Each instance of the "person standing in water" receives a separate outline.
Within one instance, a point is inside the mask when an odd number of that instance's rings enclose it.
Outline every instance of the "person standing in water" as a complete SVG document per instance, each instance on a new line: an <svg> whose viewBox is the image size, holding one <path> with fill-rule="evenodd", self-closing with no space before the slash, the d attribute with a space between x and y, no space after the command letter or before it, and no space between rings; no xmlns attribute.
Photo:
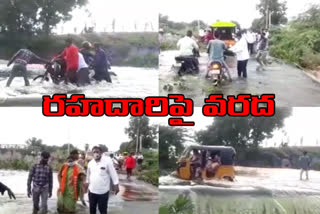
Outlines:
<svg viewBox="0 0 320 214"><path fill-rule="evenodd" d="M79 154L77 150L73 150L68 158L66 163L64 163L60 170L58 174L59 187L58 194L58 207L57 209L59 213L76 213L76 203L79 197L84 194L82 186L84 185L85 172L81 166L76 163L79 157Z"/></svg>
<svg viewBox="0 0 320 214"><path fill-rule="evenodd" d="M106 52L102 49L102 45L99 43L94 43L95 52L96 52L93 64L95 74L93 77L95 80L100 81L104 80L110 83L112 83L112 81L110 75L108 71L108 65Z"/></svg>
<svg viewBox="0 0 320 214"><path fill-rule="evenodd" d="M308 172L310 168L310 166L311 160L309 156L308 156L306 151L304 151L303 154L304 155L300 157L299 160L301 168L300 176L300 180L302 180L303 173L305 172L306 176L306 180L309 180L309 177Z"/></svg>
<svg viewBox="0 0 320 214"><path fill-rule="evenodd" d="M9 61L7 65L8 68L13 62L15 64L14 65L11 71L10 76L6 84L6 87L10 87L11 84L14 78L18 76L22 76L24 78L25 86L29 86L30 85L29 81L27 77L27 64L33 63L37 63L44 64L49 63L49 61L41 58L36 55L31 51L31 47L29 45L28 47L24 49L20 49Z"/></svg>
<svg viewBox="0 0 320 214"><path fill-rule="evenodd" d="M38 213L40 209L39 205L40 201L40 197L41 199L41 211L43 214L47 213L48 209L47 202L49 197L50 199L52 195L53 181L53 173L52 169L48 164L48 160L49 162L50 154L45 151L41 153L41 160L39 164L35 164L32 168L29 173L27 184L27 194L29 198L32 196L33 204L33 214L37 214ZM31 188L31 183L33 183L33 188Z"/></svg>
<svg viewBox="0 0 320 214"><path fill-rule="evenodd" d="M111 181L116 195L119 191L119 179L116 171L113 165L111 158L106 156L102 156L102 151L101 147L95 146L92 151L93 151L93 160L89 161L87 172L87 181L86 185L89 190L89 194L90 214L96 214L98 208L101 214L107 214L108 206L109 194L111 185Z"/></svg>
<svg viewBox="0 0 320 214"><path fill-rule="evenodd" d="M74 84L78 83L77 82L77 73L79 65L79 50L73 43L73 42L72 38L68 38L67 40L66 38L66 47L62 53L56 57L55 58L55 59L59 58L63 58L64 59L66 63L65 82L67 84L70 82Z"/></svg>
<svg viewBox="0 0 320 214"><path fill-rule="evenodd" d="M136 161L134 157L132 156L134 156L134 152L132 152L126 157L125 161L125 165L127 174L127 178L129 181L133 173L133 171L136 165Z"/></svg>
<svg viewBox="0 0 320 214"><path fill-rule="evenodd" d="M247 42L241 31L240 30L237 34L237 36L238 40L234 46L229 49L237 54L237 65L238 75L239 79L242 75L244 77L242 78L247 78L247 64L250 57L249 54Z"/></svg>

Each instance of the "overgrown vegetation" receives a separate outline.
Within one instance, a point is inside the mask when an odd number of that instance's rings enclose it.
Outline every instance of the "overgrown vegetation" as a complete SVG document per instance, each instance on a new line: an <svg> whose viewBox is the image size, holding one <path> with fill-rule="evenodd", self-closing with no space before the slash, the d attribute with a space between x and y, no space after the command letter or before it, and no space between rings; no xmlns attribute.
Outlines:
<svg viewBox="0 0 320 214"><path fill-rule="evenodd" d="M194 214L195 210L194 206L190 197L185 195L179 195L177 199L172 203L167 204L159 207L159 214Z"/></svg>
<svg viewBox="0 0 320 214"><path fill-rule="evenodd" d="M271 45L270 52L273 56L309 69L316 69L320 64L320 5L312 5L308 10L301 14L294 20L285 28L281 29L277 29L273 31L270 43Z"/></svg>
<svg viewBox="0 0 320 214"><path fill-rule="evenodd" d="M142 180L148 183L158 186L159 182L158 177L159 179L159 158L158 151L153 151L155 152L149 151L143 153L144 157L144 161L142 165L142 170L138 175L138 179Z"/></svg>
<svg viewBox="0 0 320 214"><path fill-rule="evenodd" d="M158 37L157 33L149 33L145 32L143 33L93 33L74 35L56 35L44 36L46 35L32 37L20 35L10 36L8 34L0 33L0 59L8 59L18 50L28 45L30 45L35 53L43 57L50 58L64 49L65 45L65 39L69 37L73 38L77 46L80 47L83 41L97 42L102 43L104 47L112 56L112 65L123 66L148 67L158 67L158 56L159 52Z"/></svg>

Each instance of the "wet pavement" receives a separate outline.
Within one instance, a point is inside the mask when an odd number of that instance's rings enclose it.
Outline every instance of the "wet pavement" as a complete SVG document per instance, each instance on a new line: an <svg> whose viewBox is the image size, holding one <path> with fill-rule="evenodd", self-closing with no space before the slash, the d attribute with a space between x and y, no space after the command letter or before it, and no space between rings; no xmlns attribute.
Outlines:
<svg viewBox="0 0 320 214"><path fill-rule="evenodd" d="M125 179L125 176L120 174L120 191L118 195L110 194L109 205L109 209L108 213L113 214L130 214L134 213L145 214L158 214L158 188L142 181L136 180L135 176L130 182ZM24 214L32 214L32 200L26 196L26 192L27 172L22 171L0 170L0 181L4 183L12 189L16 196L17 200L11 200L6 196L0 196L0 214L11 214L15 213ZM48 204L49 214L56 214L57 194L58 184L57 179L54 179L53 195L51 199L48 200ZM88 207L84 207L79 200L77 206L77 214L85 214L89 213ZM84 198L88 206L89 205L87 193ZM57 178L56 173L53 178Z"/></svg>
<svg viewBox="0 0 320 214"><path fill-rule="evenodd" d="M214 87L205 77L207 60L207 55L202 52L200 59L200 74L195 76L187 75L179 78L177 75L171 68L174 63L174 58L177 54L177 51L165 51L160 53L159 79L160 95L165 96L171 93L181 93L188 97L194 99L194 106L202 106L206 97L210 94L221 93L225 95L251 94L256 95L271 93L276 95L276 102L277 106L292 106L290 107L316 106L320 106L320 84L309 77L302 71L293 66L277 61L273 61L272 64L267 67L265 71L256 71L257 63L255 59L250 59L248 63L248 79L238 78L234 59L229 59L229 63L231 66L231 73L233 82L224 82L222 86L218 87ZM170 88L172 91L169 91L163 88Z"/></svg>
<svg viewBox="0 0 320 214"><path fill-rule="evenodd" d="M234 182L219 180L204 181L205 184L200 185L195 183L178 179L172 176L167 176L159 178L160 184L160 204L164 205L168 204L174 200L180 195L185 195L189 196L195 208L197 214L203 214L207 213L214 214L238 214L242 213L253 214L307 214L320 214L320 172L316 171L309 171L309 181L299 179L300 170L288 169L236 167L236 178Z"/></svg>

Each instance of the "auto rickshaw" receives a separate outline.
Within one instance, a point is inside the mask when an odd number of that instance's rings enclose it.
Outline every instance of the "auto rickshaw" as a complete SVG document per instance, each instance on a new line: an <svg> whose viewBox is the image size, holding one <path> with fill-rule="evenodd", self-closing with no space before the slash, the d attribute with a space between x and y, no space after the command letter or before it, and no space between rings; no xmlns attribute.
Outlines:
<svg viewBox="0 0 320 214"><path fill-rule="evenodd" d="M236 32L236 24L235 24L231 22L224 22L218 21L210 26L213 31L213 32L217 31L219 32L221 36L221 40L225 41L226 44L228 48L234 46L235 42L235 40L233 36Z"/></svg>
<svg viewBox="0 0 320 214"><path fill-rule="evenodd" d="M236 153L235 149L233 147L225 146L205 146L198 145L194 146L190 146L185 149L183 153L179 159L177 163L178 165L176 173L179 178L186 180L192 180L192 165L191 167L192 151L197 150L201 156L201 179L205 180L218 179L226 179L230 181L233 181L235 177L234 162L235 157ZM213 155L220 155L220 163L216 170L213 174L208 172L206 167L208 162Z"/></svg>

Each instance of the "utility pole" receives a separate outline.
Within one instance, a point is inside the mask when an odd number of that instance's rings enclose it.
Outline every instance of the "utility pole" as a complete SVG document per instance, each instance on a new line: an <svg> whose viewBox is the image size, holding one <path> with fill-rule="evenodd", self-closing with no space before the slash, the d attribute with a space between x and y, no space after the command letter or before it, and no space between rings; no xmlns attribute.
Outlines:
<svg viewBox="0 0 320 214"><path fill-rule="evenodd" d="M142 138L143 136L141 134L140 139L140 145L139 143L140 147L139 152L142 152Z"/></svg>
<svg viewBox="0 0 320 214"><path fill-rule="evenodd" d="M137 118L138 122L137 132L137 136L136 149L136 154L138 152L139 148L140 133L140 118Z"/></svg>

